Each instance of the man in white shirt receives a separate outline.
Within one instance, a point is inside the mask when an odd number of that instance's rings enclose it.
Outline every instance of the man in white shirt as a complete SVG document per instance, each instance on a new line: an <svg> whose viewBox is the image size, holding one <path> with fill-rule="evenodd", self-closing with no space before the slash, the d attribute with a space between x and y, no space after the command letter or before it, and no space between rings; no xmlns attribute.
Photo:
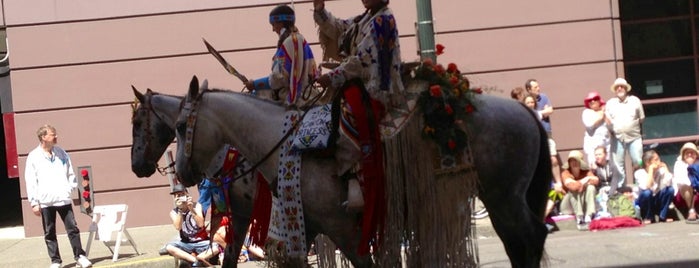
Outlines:
<svg viewBox="0 0 699 268"><path fill-rule="evenodd" d="M605 108L605 119L610 129L611 140L610 145L611 160L615 168L613 184L615 182L619 188L626 184L625 158L625 154L628 153L632 161L633 170L640 168L643 152L641 125L645 117L644 111L640 99L627 93L631 90L631 86L624 78L617 78L611 87L616 96L608 101Z"/></svg>
<svg viewBox="0 0 699 268"><path fill-rule="evenodd" d="M59 251L55 227L57 212L63 221L75 258L79 266L84 268L93 266L87 258L81 244L80 232L77 225L72 208L72 200L70 196L77 183L70 158L64 150L56 146L57 140L56 129L48 124L38 128L37 134L40 144L28 154L25 171L25 178L28 201L30 202L34 214L42 218L45 240L50 258L52 263L50 267L55 268L61 267L62 260Z"/></svg>

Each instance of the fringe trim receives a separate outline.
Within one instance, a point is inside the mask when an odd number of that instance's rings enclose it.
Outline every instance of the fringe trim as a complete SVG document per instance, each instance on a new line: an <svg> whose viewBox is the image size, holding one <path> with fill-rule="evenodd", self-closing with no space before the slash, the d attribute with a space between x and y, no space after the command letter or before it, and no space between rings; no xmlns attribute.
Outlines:
<svg viewBox="0 0 699 268"><path fill-rule="evenodd" d="M287 255L287 252L285 243L271 238L268 238L265 244L265 267L270 268L307 268L307 258L305 255L301 258L297 258Z"/></svg>
<svg viewBox="0 0 699 268"><path fill-rule="evenodd" d="M385 141L386 179L387 205L388 209L382 247L382 252L374 252L379 267L400 267L404 265L408 267L474 267L478 265L477 256L477 245L473 238L473 229L471 217L472 201L477 192L477 174L474 168L463 168L441 172L436 171L430 156L414 152L434 152L436 146L428 140L422 138L423 120L421 116L417 116L406 124L405 128L393 138ZM470 150L466 150L463 159L472 160ZM400 258L403 249L405 259Z"/></svg>
<svg viewBox="0 0 699 268"><path fill-rule="evenodd" d="M351 266L349 260L345 258L343 254L336 254L336 250L337 248L333 242L326 236L321 234L316 237L314 246L315 246L317 261L317 267L322 268L350 268ZM339 263L337 262L339 259Z"/></svg>
<svg viewBox="0 0 699 268"><path fill-rule="evenodd" d="M322 60L325 61L333 60L338 62L342 60L339 54L339 37L333 37L328 35L324 33L318 28L319 43L320 43L323 53Z"/></svg>

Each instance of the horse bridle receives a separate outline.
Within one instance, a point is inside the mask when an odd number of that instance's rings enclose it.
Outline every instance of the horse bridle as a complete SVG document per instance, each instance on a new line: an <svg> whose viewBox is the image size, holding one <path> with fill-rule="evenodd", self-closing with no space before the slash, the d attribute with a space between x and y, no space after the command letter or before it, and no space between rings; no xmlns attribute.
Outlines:
<svg viewBox="0 0 699 268"><path fill-rule="evenodd" d="M144 138L145 142L144 147L144 158L148 158L150 155L150 150L147 149L150 147L150 142L153 136L150 128L151 118L151 112L159 121L164 121L162 117L158 115L157 111L153 107L151 102L153 97L157 94L150 93L150 95L147 94L143 96L147 96L147 102L141 103L137 97L132 105L133 111L132 122L133 124L133 117L135 117L139 108L143 108L147 111L145 119L145 125L147 126L145 129ZM160 174L164 176L168 174L173 174L176 172L168 170L174 166L174 162L164 167L160 167L157 161L155 163L156 169Z"/></svg>

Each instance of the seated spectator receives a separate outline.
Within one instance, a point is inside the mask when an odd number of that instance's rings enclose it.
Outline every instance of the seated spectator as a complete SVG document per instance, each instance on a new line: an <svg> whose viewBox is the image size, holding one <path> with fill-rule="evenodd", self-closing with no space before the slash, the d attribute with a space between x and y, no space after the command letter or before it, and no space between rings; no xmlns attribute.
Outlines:
<svg viewBox="0 0 699 268"><path fill-rule="evenodd" d="M661 222L672 222L673 218L667 218L668 210L674 196L674 190L672 186L672 175L669 171L666 164L660 161L658 154L653 150L649 150L644 153L642 159L644 168L636 170L634 177L639 189L638 204L640 208L641 217L644 224L654 223L656 214Z"/></svg>
<svg viewBox="0 0 699 268"><path fill-rule="evenodd" d="M611 195L607 203L607 206L611 215L615 217L627 216L628 217L637 218L636 213L635 203L635 199L632 188L627 186L624 186L619 188L615 194Z"/></svg>
<svg viewBox="0 0 699 268"><path fill-rule="evenodd" d="M263 249L256 245L251 243L250 235L250 231L252 224L248 227L248 231L239 257L238 262L256 261L265 259L265 253Z"/></svg>
<svg viewBox="0 0 699 268"><path fill-rule="evenodd" d="M599 180L598 189L605 187L609 187L614 193L617 189L611 189L611 188L615 186L612 182L613 174L612 168L613 168L608 159L608 155L607 148L602 145L595 147L594 153L595 167L592 172L597 176Z"/></svg>
<svg viewBox="0 0 699 268"><path fill-rule="evenodd" d="M689 178L688 167L696 162L699 154L697 147L694 143L688 142L683 145L680 151L680 153L674 165L673 180L675 191L676 193L673 202L678 209L685 215L687 223L699 223L697 219L697 215L695 208L699 206L699 195L697 195L692 187L691 182Z"/></svg>
<svg viewBox="0 0 699 268"><path fill-rule="evenodd" d="M588 165L583 158L583 153L577 150L574 150L569 153L568 159L563 166L564 170L561 174L561 178L564 188L567 192L561 205L561 211L565 214L571 214L571 206L572 212L576 217L579 229L584 229L584 226L589 223L596 212L596 205L595 201L596 191L596 186L599 182L599 178L590 170Z"/></svg>
<svg viewBox="0 0 699 268"><path fill-rule="evenodd" d="M175 201L175 208L169 212L174 228L179 231L180 236L180 240L171 242L165 247L168 253L173 256L191 263L193 267L199 267L210 266L208 259L218 254L220 250L216 242L210 242L204 223L204 218L201 204L192 201L192 197L188 195L186 189L180 183L174 187L172 194Z"/></svg>
<svg viewBox="0 0 699 268"><path fill-rule="evenodd" d="M599 181L597 188L597 198L599 211L602 215L606 215L605 212L608 212L607 206L607 202L610 196L616 192L616 185L612 183L612 168L608 160L607 148L603 145L595 147L594 154L594 158L595 164L593 169L593 173L598 177Z"/></svg>

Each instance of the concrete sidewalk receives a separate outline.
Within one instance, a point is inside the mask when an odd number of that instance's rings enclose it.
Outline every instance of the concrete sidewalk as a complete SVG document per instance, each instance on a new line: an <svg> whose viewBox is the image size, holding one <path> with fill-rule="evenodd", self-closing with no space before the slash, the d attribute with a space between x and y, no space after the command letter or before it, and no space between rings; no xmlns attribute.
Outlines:
<svg viewBox="0 0 699 268"><path fill-rule="evenodd" d="M138 256L132 246L125 245L120 248L118 262L112 262L112 252L100 241L93 241L91 247L88 258L93 262L93 267L165 267L170 268L175 267L174 257L168 256L160 256L158 252L165 242L169 241L177 236L177 232L169 225L132 228L127 228L134 240L140 254ZM0 267L47 267L51 264L43 237L34 237L24 238L24 233L22 227L0 228ZM75 267L76 263L73 256L68 237L64 234L58 236L59 247L63 262L63 267ZM86 249L89 232L81 232L82 246Z"/></svg>
<svg viewBox="0 0 699 268"><path fill-rule="evenodd" d="M116 262L112 262L112 255L108 248L100 241L93 241L88 257L93 263L93 267L163 267L170 268L177 267L174 258L168 255L162 256L158 254L159 249L167 242L178 237L177 233L171 225L127 228L135 242L140 254L136 254L132 246L121 246L119 257ZM33 237L25 238L23 228L19 227L0 228L0 267L21 267L25 268L42 267L49 267L50 261L43 237ZM76 266L67 236L63 234L58 236L60 252L63 259L63 267L72 267ZM477 221L477 234L479 238L495 236L488 217ZM247 268L260 267L263 263L252 262L239 264L238 266ZM89 233L83 228L81 235L83 247L87 248L87 240Z"/></svg>

